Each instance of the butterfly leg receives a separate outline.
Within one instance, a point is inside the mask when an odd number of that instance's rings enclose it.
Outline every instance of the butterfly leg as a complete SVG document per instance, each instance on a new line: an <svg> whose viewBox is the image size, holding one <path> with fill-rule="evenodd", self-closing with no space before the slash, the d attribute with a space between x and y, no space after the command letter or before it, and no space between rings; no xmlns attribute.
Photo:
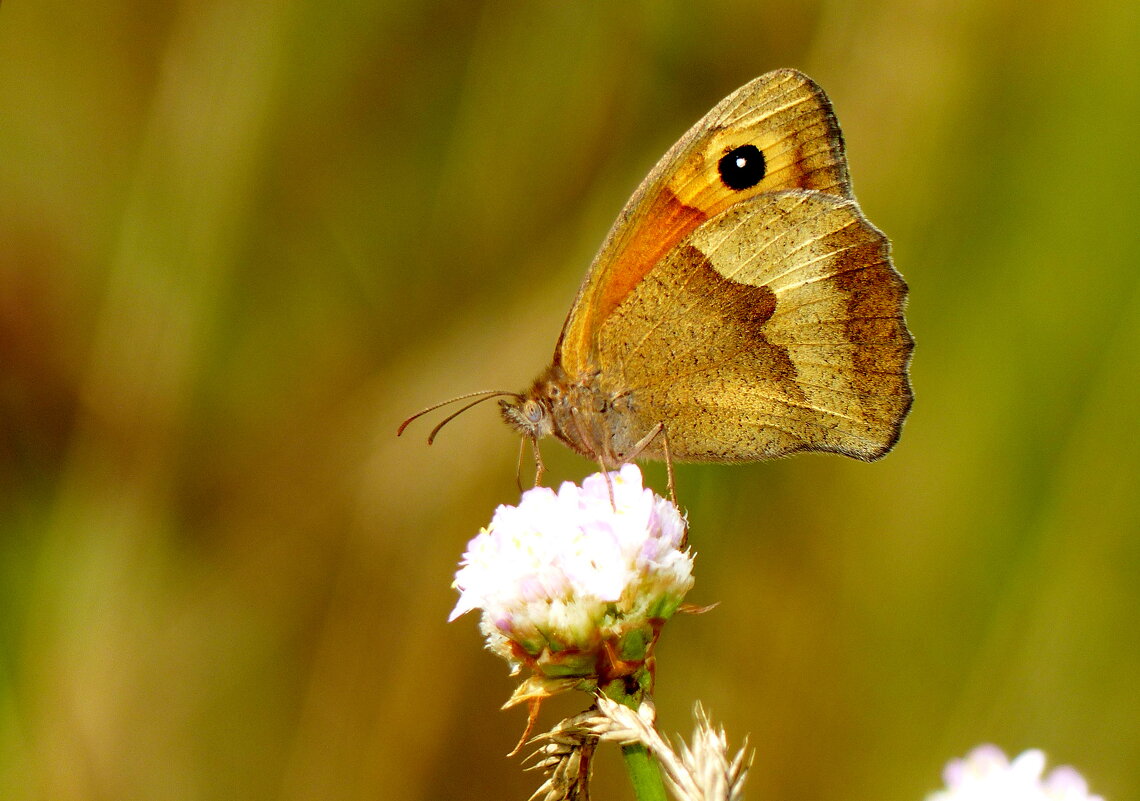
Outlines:
<svg viewBox="0 0 1140 801"><path fill-rule="evenodd" d="M535 462L535 487L540 486L542 477L545 472L545 466L541 454L537 438L531 438L533 450L533 454ZM521 471L522 446L520 443L520 469Z"/></svg>
<svg viewBox="0 0 1140 801"><path fill-rule="evenodd" d="M525 449L526 437L520 437L520 445L516 467L516 485L521 495L523 489L521 479L521 474Z"/></svg>
<svg viewBox="0 0 1140 801"><path fill-rule="evenodd" d="M668 477L667 481L671 502L676 503L675 479L668 436L663 423L659 422L640 440L636 443L624 460L626 462L633 462L660 433L662 442Z"/></svg>
<svg viewBox="0 0 1140 801"><path fill-rule="evenodd" d="M610 472L610 468L606 461L604 450L598 446L588 432L587 427L582 424L579 409L575 406L570 406L571 417L580 440L597 459L603 476L606 482L612 507L616 510L616 500Z"/></svg>
<svg viewBox="0 0 1140 801"><path fill-rule="evenodd" d="M636 460L640 455L657 436L664 433L664 424L659 422L644 436L637 442L623 458L623 463L630 463Z"/></svg>
<svg viewBox="0 0 1140 801"><path fill-rule="evenodd" d="M615 494L612 479L610 473L610 469L607 465L603 454L598 451L598 459L602 470L602 474L606 482L612 509L617 511Z"/></svg>

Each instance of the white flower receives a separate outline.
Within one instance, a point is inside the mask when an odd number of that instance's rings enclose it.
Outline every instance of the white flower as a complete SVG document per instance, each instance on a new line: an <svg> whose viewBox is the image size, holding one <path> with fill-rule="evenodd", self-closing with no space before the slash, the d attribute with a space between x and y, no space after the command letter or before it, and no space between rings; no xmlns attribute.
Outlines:
<svg viewBox="0 0 1140 801"><path fill-rule="evenodd" d="M1087 784L1082 776L1073 768L1066 766L1057 767L1043 777L1046 761L1044 753L1035 749L1025 751L1010 762L1001 749L992 745L983 745L974 749L965 758L952 760L943 771L947 789L929 795L927 801L1103 801L1102 797L1089 794Z"/></svg>
<svg viewBox="0 0 1140 801"><path fill-rule="evenodd" d="M692 555L684 546L686 523L675 505L644 487L639 469L631 463L608 475L596 474L586 477L581 487L565 482L557 492L543 486L525 492L518 506L499 506L490 524L469 543L453 585L461 593L450 620L476 608L484 611L481 624L490 648L515 665L540 659L549 675L583 675L582 670L593 665L600 647L608 646L623 659L644 657L655 636L652 625L673 615L692 583Z"/></svg>

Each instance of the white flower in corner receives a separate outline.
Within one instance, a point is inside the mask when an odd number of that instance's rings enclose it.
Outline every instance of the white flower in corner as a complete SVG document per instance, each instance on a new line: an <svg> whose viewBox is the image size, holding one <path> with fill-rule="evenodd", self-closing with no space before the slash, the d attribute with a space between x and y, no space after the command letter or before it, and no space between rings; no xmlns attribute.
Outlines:
<svg viewBox="0 0 1140 801"><path fill-rule="evenodd" d="M490 649L509 661L515 673L524 663L546 678L607 678L632 672L629 666L645 664L662 623L676 611L692 584L693 557L685 545L686 522L675 505L644 487L640 470L630 463L607 476L599 473L587 477L580 488L568 481L557 492L541 486L525 492L518 506L499 506L489 526L470 541L453 585L461 593L450 620L476 608L483 610L481 626Z"/></svg>
<svg viewBox="0 0 1140 801"><path fill-rule="evenodd" d="M1002 750L992 745L983 745L974 749L965 758L952 760L944 771L945 789L928 796L927 801L1104 801L1101 796L1089 794L1086 780L1074 769L1067 766L1057 767L1044 776L1046 761L1044 753L1035 749L1026 751L1010 761Z"/></svg>

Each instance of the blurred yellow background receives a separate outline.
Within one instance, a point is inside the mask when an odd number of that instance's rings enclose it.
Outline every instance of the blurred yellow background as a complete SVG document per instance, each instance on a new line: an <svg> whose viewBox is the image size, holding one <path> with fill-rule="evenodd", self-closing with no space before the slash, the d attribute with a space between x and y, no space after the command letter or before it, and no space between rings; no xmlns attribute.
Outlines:
<svg viewBox="0 0 1140 801"><path fill-rule="evenodd" d="M430 417L397 441L395 424L417 408L467 390L524 387L546 363L585 266L630 192L671 142L733 88L776 66L803 68L830 93L845 131L856 192L868 217L893 239L896 264L910 283L916 403L897 451L873 466L824 455L746 466L681 466L677 478L699 556L693 602L719 607L669 624L659 651L658 698L663 730L689 732L691 702L701 699L738 745L747 733L757 751L749 798L917 801L939 785L942 763L985 740L1015 752L1033 745L1079 767L1109 800L1140 793L1140 235L1140 7L1124 0L783 2L632 3L219 0L184 2L6 2L0 15L0 440L0 797L7 799L525 799L540 780L503 756L523 728L522 711L497 712L514 685L502 664L482 650L474 614L448 625L452 573L466 543L500 503L514 502L517 441L488 406L466 414L426 448ZM548 442L549 480L579 479L595 467ZM630 797L618 760L601 762L597 798ZM550 707L545 724L582 703Z"/></svg>

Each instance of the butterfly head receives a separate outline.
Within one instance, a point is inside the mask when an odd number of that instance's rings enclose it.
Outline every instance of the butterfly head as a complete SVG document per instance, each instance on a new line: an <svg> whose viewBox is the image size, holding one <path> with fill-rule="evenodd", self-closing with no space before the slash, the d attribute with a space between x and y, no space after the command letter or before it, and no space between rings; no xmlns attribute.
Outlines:
<svg viewBox="0 0 1140 801"><path fill-rule="evenodd" d="M501 400L499 403L502 416L505 422L525 437L533 440L552 435L554 428L552 411L548 399L525 395L513 400Z"/></svg>
<svg viewBox="0 0 1140 801"><path fill-rule="evenodd" d="M509 400L503 399L499 403L502 416L506 423L528 439L536 440L556 433L556 409L565 405L566 396L564 375L558 367L553 366L534 382L530 389Z"/></svg>

